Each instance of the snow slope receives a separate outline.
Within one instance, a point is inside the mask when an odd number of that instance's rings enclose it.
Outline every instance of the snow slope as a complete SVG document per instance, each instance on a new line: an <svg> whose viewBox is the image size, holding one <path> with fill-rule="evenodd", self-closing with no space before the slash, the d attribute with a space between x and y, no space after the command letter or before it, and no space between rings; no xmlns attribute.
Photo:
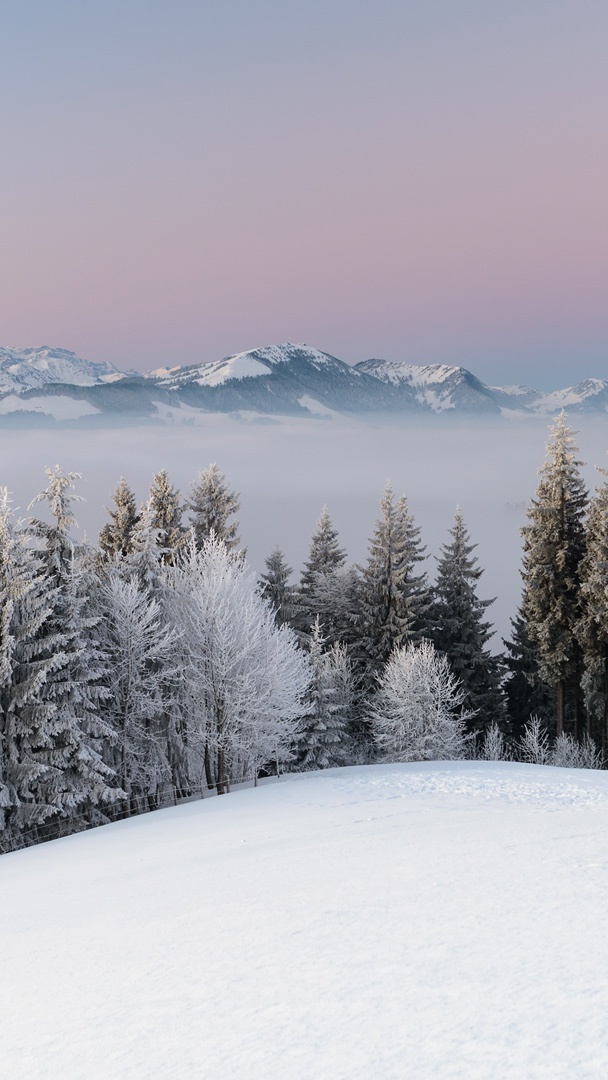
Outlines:
<svg viewBox="0 0 608 1080"><path fill-rule="evenodd" d="M608 943L604 929L608 889L608 774L505 764L464 762L351 768L290 778L125 822L0 858L1 944L0 1017L3 1075L30 1078L248 1078L263 1080L394 1080L432 1078L595 1078L608 1075Z"/></svg>
<svg viewBox="0 0 608 1080"><path fill-rule="evenodd" d="M190 382L203 386L219 386L230 380L269 374L276 365L297 361L307 363L318 369L340 362L326 354L304 344L285 343L280 345L268 346L232 355L216 361L195 365L154 370L145 377L159 379L159 385L175 388Z"/></svg>

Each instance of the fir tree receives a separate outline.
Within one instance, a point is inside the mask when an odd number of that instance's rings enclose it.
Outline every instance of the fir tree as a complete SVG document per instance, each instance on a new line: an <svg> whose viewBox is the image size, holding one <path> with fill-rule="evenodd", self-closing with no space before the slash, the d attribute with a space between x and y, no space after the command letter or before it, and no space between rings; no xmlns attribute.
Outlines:
<svg viewBox="0 0 608 1080"><path fill-rule="evenodd" d="M288 583L293 570L287 563L283 554L277 545L265 560L266 573L260 575L261 593L270 604L274 611L277 625L290 624L294 619L297 610L296 587Z"/></svg>
<svg viewBox="0 0 608 1080"><path fill-rule="evenodd" d="M167 472L163 469L153 476L146 508L148 512L148 526L155 533L160 562L164 564L174 564L178 552L184 543L185 533L181 520L183 511L180 502L180 493L170 482Z"/></svg>
<svg viewBox="0 0 608 1080"><path fill-rule="evenodd" d="M191 514L191 525L196 545L200 549L205 541L213 534L225 543L227 550L236 550L241 542L237 534L238 522L229 520L238 512L240 506L238 494L229 489L225 477L219 470L217 465L214 463L200 473L198 480L192 485L191 494L187 507Z"/></svg>
<svg viewBox="0 0 608 1080"><path fill-rule="evenodd" d="M298 769L303 770L329 768L346 764L349 759L349 744L348 727L353 698L352 681L349 662L344 647L336 643L329 651L324 652L325 640L321 631L320 622L318 616L313 624L309 653L312 675L309 693L311 711L303 718L298 747Z"/></svg>
<svg viewBox="0 0 608 1080"><path fill-rule="evenodd" d="M604 752L608 749L608 482L596 487L595 496L590 500L586 526L586 550L579 567L581 586L581 608L576 630L578 641L582 649L584 669L582 685L587 713L588 726L587 735L591 735L591 726L597 730ZM600 469L602 475L608 478L608 471Z"/></svg>
<svg viewBox="0 0 608 1080"><path fill-rule="evenodd" d="M504 685L504 689L510 734L514 739L520 739L532 716L538 716L544 724L548 724L554 716L554 696L540 678L537 649L528 636L526 623L520 610L511 622L512 632L510 640L502 639L505 647L504 664L508 673Z"/></svg>
<svg viewBox="0 0 608 1080"><path fill-rule="evenodd" d="M470 725L473 729L483 731L493 724L505 720L504 700L500 687L500 671L498 659L490 654L485 646L494 633L490 623L484 620L484 612L495 600L480 600L476 594L476 587L482 572L473 553L477 545L471 543L459 506L455 514L454 524L450 531L451 540L442 547L442 554L439 559L432 616L432 636L437 650L446 655L452 671L460 683L464 697L464 705L471 717Z"/></svg>
<svg viewBox="0 0 608 1080"><path fill-rule="evenodd" d="M401 497L396 504L388 483L380 503L381 517L377 520L370 544L367 564L362 570L358 612L359 656L364 682L369 688L395 649L399 649L424 630L429 600L429 591L425 573L416 573L417 564L425 559L424 548L420 541L420 530L409 513L405 497Z"/></svg>
<svg viewBox="0 0 608 1080"><path fill-rule="evenodd" d="M539 677L555 693L557 734L563 734L568 705L574 733L579 734L581 655L575 631L581 615L579 566L584 553L584 519L587 495L580 473L575 442L563 411L553 423L536 495L528 511L528 524L522 528L524 547L522 575L524 583L521 611L530 641L537 648Z"/></svg>
<svg viewBox="0 0 608 1080"><path fill-rule="evenodd" d="M332 586L334 577L344 565L347 553L339 546L338 533L331 520L326 504L323 508L311 540L308 558L305 562L298 590L298 602L299 610L296 622L297 629L309 634L318 613L325 625L324 613L321 609L327 606L327 595Z"/></svg>
<svg viewBox="0 0 608 1080"><path fill-rule="evenodd" d="M135 497L124 478L121 477L113 494L114 509L108 511L111 520L103 526L99 536L99 545L104 555L108 558L119 556L126 556L132 553L134 549L134 537L139 519Z"/></svg>

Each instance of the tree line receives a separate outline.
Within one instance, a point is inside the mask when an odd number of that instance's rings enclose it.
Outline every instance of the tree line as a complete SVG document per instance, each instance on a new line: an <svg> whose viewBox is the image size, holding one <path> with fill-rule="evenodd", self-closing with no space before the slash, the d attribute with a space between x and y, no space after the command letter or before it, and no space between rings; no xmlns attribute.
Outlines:
<svg viewBox="0 0 608 1080"><path fill-rule="evenodd" d="M281 549L273 549L259 578L249 569L238 532L239 499L215 464L202 471L184 501L164 470L154 476L146 502L140 508L127 482L121 477L96 546L74 543L77 474L46 469L46 485L29 507L46 506L46 516L17 520L5 490L0 501L0 842L5 849L165 804L168 791L176 798L216 790L281 769L314 769L371 761L481 756L588 765L600 764L593 740L606 752L608 705L608 485L604 481L588 500L571 431L562 413L552 427L545 461L523 531L522 601L503 655L490 653L489 600L477 596L481 570L460 508L439 555L433 583L425 566L427 554L405 498L386 486L363 566L349 565L327 507L323 507L297 584Z"/></svg>

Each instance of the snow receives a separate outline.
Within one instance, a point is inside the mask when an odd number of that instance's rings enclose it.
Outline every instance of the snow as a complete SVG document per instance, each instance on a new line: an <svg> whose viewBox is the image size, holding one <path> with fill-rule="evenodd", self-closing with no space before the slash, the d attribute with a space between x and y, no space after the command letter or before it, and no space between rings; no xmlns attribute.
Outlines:
<svg viewBox="0 0 608 1080"><path fill-rule="evenodd" d="M0 415L14 414L16 412L33 412L50 416L59 421L74 420L85 416L100 415L100 410L84 400L75 399L62 395L22 398L11 394L0 398Z"/></svg>
<svg viewBox="0 0 608 1080"><path fill-rule="evenodd" d="M0 858L2 980L0 1004L3 1073L25 1080L61 1075L62 1079L204 1077L304 1080L459 1078L597 1078L608 1071L608 943L603 930L608 892L608 774L500 763L462 762L360 767L283 778L227 796L191 803Z"/></svg>
<svg viewBox="0 0 608 1080"><path fill-rule="evenodd" d="M94 363L81 358L71 351L40 346L42 347L20 349L0 346L0 393L19 391L30 388L35 388L53 383L63 383L73 385L90 386L100 382L110 382L125 378L125 373L120 372L109 362Z"/></svg>
<svg viewBox="0 0 608 1080"><path fill-rule="evenodd" d="M317 368L326 366L335 362L332 357L304 344L285 343L280 345L268 346L243 352L212 362L184 367L157 369L147 374L147 378L160 378L160 385L173 386L193 382L203 386L218 386L230 379L239 379L269 374L273 366L288 362L294 358L306 360Z"/></svg>

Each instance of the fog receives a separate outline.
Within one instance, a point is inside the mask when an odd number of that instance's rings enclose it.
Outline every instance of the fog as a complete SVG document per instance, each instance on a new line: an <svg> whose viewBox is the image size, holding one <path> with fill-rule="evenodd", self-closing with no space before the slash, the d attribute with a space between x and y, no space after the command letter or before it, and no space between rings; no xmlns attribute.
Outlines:
<svg viewBox="0 0 608 1080"><path fill-rule="evenodd" d="M488 614L497 629L493 647L500 648L500 636L509 632L509 620L517 608L520 586L521 541L519 532L543 457L548 428L540 421L515 424L400 426L356 420L312 420L246 421L214 414L200 427L142 427L114 430L0 431L0 483L8 486L23 517L32 496L44 483L43 466L59 463L63 469L82 472L84 479L77 489L87 500L77 508L80 533L96 539L117 480L123 474L141 501L146 495L152 474L164 466L184 496L200 470L215 461L241 496L240 533L253 567L260 570L270 549L279 543L297 574L307 553L311 534L324 502L328 507L350 561L363 562L385 482L390 479L396 494L405 493L428 550L428 573L435 575L435 556L446 539L456 505L460 503L484 573L478 590L481 598L497 597ZM580 426L578 440L589 486L596 484L593 465L604 463L608 446L608 427L605 420L586 420Z"/></svg>

